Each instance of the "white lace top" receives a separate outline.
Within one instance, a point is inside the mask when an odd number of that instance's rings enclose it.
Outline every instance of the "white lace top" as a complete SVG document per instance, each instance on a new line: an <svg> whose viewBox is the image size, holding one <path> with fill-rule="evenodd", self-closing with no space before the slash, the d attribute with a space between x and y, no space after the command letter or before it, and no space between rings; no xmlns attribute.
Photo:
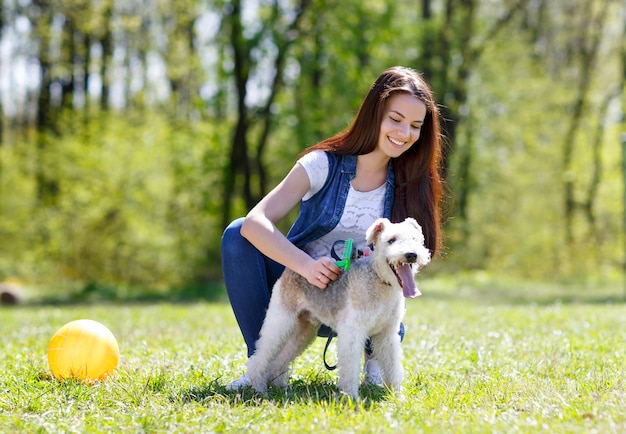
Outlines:
<svg viewBox="0 0 626 434"><path fill-rule="evenodd" d="M353 238L355 248L362 248L366 245L365 232L375 220L383 215L386 185L384 184L374 190L366 192L357 191L351 185L347 198L343 214L337 226L330 232L321 238L306 245L304 250L314 258L330 255L331 246L335 241ZM309 199L322 188L328 175L329 166L327 157L323 151L312 151L297 161L306 171L310 180L311 188L303 198L303 202ZM337 254L342 255L341 249L337 249Z"/></svg>

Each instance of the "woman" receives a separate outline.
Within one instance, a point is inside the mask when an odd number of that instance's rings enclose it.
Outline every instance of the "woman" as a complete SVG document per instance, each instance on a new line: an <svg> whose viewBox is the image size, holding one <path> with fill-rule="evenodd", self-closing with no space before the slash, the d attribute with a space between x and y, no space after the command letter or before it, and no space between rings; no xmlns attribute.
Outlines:
<svg viewBox="0 0 626 434"><path fill-rule="evenodd" d="M236 220L227 227L222 238L222 261L225 284L232 307L248 349L248 357L253 354L269 301L272 287L286 266L322 290L341 273L330 253L334 241L353 238L355 247L366 250L365 231L378 217L386 217L396 222L412 216L421 224L432 257L441 245L439 207L443 189L439 171L441 156L441 141L438 109L428 85L416 71L403 67L393 67L384 71L372 85L351 125L344 131L307 149L284 179L243 218ZM286 236L277 230L276 223L299 203L300 207L298 218ZM380 371L373 360L365 360L366 381L380 383ZM250 385L245 374L227 387L233 390Z"/></svg>

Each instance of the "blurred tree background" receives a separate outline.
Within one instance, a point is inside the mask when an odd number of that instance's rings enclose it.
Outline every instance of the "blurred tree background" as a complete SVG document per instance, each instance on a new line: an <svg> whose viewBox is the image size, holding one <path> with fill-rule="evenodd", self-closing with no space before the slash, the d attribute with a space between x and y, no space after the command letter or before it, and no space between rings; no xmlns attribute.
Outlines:
<svg viewBox="0 0 626 434"><path fill-rule="evenodd" d="M446 207L446 251L433 267L436 272L482 270L530 279L584 279L619 275L624 260L622 159L619 134L625 130L626 1L616 0L0 0L0 280L15 278L50 291L111 287L118 295L148 288L165 291L206 285L221 280L219 242L222 230L230 219L242 215L286 174L300 150L346 127L375 77L389 65L406 65L425 73L443 109L448 140L444 169L449 191Z"/></svg>

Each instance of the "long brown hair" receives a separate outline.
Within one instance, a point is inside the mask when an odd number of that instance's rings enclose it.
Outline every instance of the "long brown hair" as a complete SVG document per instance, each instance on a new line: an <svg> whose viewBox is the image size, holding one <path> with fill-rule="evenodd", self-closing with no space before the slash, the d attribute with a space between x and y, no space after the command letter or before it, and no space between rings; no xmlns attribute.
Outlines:
<svg viewBox="0 0 626 434"><path fill-rule="evenodd" d="M419 73L410 68L395 66L384 71L376 80L363 100L356 116L347 129L306 149L303 154L316 150L322 150L342 155L360 155L372 152L376 148L382 122L388 100L393 94L406 93L414 96L426 105L427 112L418 141L399 157L393 159L396 187L391 219L396 222L401 221L408 217L414 217L423 228L427 246L434 256L442 244L440 216L440 205L443 192L443 184L440 173L440 169L442 141L438 106L435 102L430 88Z"/></svg>

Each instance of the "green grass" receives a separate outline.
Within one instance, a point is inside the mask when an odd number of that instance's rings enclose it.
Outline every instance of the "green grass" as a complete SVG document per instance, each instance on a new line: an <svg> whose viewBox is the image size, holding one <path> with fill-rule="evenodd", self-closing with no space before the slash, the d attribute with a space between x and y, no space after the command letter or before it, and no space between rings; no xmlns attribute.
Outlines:
<svg viewBox="0 0 626 434"><path fill-rule="evenodd" d="M421 287L424 297L407 302L405 353L406 379L404 397L393 396L375 388L363 389L359 404L339 400L335 387L336 373L324 370L321 358L324 341L320 338L295 364L291 387L284 391L272 390L265 397L248 390L241 394L227 392L224 386L243 372L244 347L227 302L109 304L50 306L27 305L0 309L0 432L297 432L302 433L377 432L384 433L413 432L473 433L496 432L624 432L626 428L626 387L623 369L626 363L626 310L618 288L584 291L579 288L515 286L497 288L475 282L466 283L423 280ZM90 387L74 381L58 382L52 378L45 359L48 341L56 329L68 321L82 317L101 321L113 331L120 345L121 357L118 372L108 380Z"/></svg>

